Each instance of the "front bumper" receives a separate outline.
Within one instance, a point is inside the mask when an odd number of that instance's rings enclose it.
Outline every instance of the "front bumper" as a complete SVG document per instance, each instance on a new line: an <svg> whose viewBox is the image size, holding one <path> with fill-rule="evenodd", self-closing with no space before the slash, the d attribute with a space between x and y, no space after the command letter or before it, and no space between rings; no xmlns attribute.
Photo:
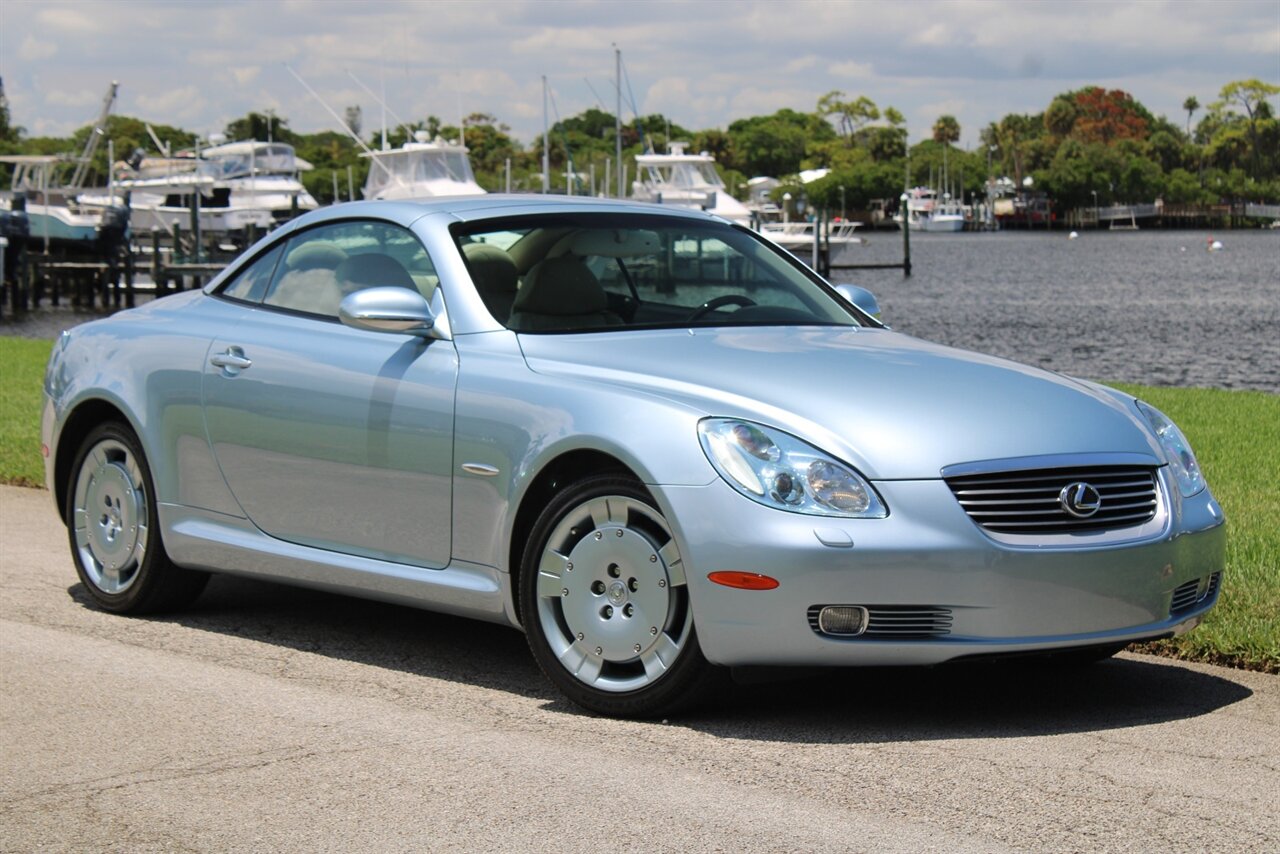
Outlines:
<svg viewBox="0 0 1280 854"><path fill-rule="evenodd" d="M1142 541L1100 544L1093 538L1081 538L1081 545L1005 544L988 537L966 516L942 480L880 482L875 484L891 511L888 519L831 519L782 512L748 501L719 480L702 487L659 487L654 490L681 548L699 640L707 659L721 665L925 665L973 655L1028 652L1142 640L1188 631L1215 604L1225 553L1225 527L1222 511L1207 489L1191 499L1183 500L1160 475L1167 516L1163 531ZM835 637L817 632L809 622L815 605L917 608L947 613L950 625L942 632L911 638ZM766 574L781 582L775 590L755 591L727 588L707 580L709 572L735 570ZM1198 585L1202 594L1174 604L1174 594Z"/></svg>

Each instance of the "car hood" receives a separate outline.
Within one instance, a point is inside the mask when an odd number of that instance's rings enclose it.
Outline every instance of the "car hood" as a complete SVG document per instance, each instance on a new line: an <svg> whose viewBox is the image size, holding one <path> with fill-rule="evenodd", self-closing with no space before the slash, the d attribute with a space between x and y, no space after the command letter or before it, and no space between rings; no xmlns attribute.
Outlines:
<svg viewBox="0 0 1280 854"><path fill-rule="evenodd" d="M872 479L930 479L948 465L1046 455L1119 453L1147 455L1155 465L1161 457L1157 444L1132 406L1096 386L1003 359L938 345L886 330L840 327L739 327L519 336L530 369L580 382L631 388L679 402L699 414L745 418L783 429L852 464Z"/></svg>

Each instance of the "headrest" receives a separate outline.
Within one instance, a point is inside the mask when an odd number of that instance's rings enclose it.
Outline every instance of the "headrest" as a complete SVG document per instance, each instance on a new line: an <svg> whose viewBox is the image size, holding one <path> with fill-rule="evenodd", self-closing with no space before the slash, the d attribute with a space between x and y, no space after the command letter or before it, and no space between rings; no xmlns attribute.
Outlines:
<svg viewBox="0 0 1280 854"><path fill-rule="evenodd" d="M286 266L288 270L334 269L348 257L348 253L340 247L333 243L313 240L305 242L290 251L286 259Z"/></svg>
<svg viewBox="0 0 1280 854"><path fill-rule="evenodd" d="M493 245L481 243L470 243L462 246L462 251L476 287L484 294L515 294L517 290L518 272L514 261L505 251Z"/></svg>
<svg viewBox="0 0 1280 854"><path fill-rule="evenodd" d="M656 232L630 229L598 229L583 231L573 236L568 243L568 251L580 257L597 256L619 258L656 254L659 250L659 240Z"/></svg>
<svg viewBox="0 0 1280 854"><path fill-rule="evenodd" d="M580 259L572 256L563 256L542 261L532 269L527 280L516 296L513 311L562 316L597 313L607 309L607 297L595 276Z"/></svg>
<svg viewBox="0 0 1280 854"><path fill-rule="evenodd" d="M388 286L405 287L416 291L417 287L412 278L402 265L392 257L377 252L350 256L340 264L335 271L336 277L340 283L357 288Z"/></svg>

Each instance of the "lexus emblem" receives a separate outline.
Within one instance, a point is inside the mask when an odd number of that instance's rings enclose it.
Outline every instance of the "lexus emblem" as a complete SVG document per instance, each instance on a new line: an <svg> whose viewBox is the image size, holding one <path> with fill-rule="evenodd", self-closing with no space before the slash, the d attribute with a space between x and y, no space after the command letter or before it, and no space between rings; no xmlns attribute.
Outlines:
<svg viewBox="0 0 1280 854"><path fill-rule="evenodd" d="M1059 503L1065 512L1076 518L1087 518L1093 516L1101 507L1102 499L1098 490L1090 484L1083 482L1075 482L1064 487L1059 494Z"/></svg>

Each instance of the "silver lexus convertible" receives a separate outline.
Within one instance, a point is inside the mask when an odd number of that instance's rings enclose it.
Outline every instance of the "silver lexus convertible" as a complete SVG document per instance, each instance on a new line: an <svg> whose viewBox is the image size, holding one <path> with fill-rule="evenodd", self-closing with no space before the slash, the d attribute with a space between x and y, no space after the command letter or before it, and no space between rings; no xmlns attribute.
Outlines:
<svg viewBox="0 0 1280 854"><path fill-rule="evenodd" d="M936 664L966 657L1041 654L1048 660L1104 658L1133 641L1174 635L1193 628L1216 602L1224 560L1225 522L1183 434L1157 409L1107 387L894 333L878 321L869 293L829 284L755 232L697 212L601 200L489 196L463 199L345 204L302 216L258 243L203 289L167 297L62 334L47 368L43 425L47 480L68 528L71 553L82 584L103 609L135 614L189 605L212 572L234 573L358 595L522 627L538 664L567 697L594 712L632 716L663 714L703 697L724 667Z"/></svg>

